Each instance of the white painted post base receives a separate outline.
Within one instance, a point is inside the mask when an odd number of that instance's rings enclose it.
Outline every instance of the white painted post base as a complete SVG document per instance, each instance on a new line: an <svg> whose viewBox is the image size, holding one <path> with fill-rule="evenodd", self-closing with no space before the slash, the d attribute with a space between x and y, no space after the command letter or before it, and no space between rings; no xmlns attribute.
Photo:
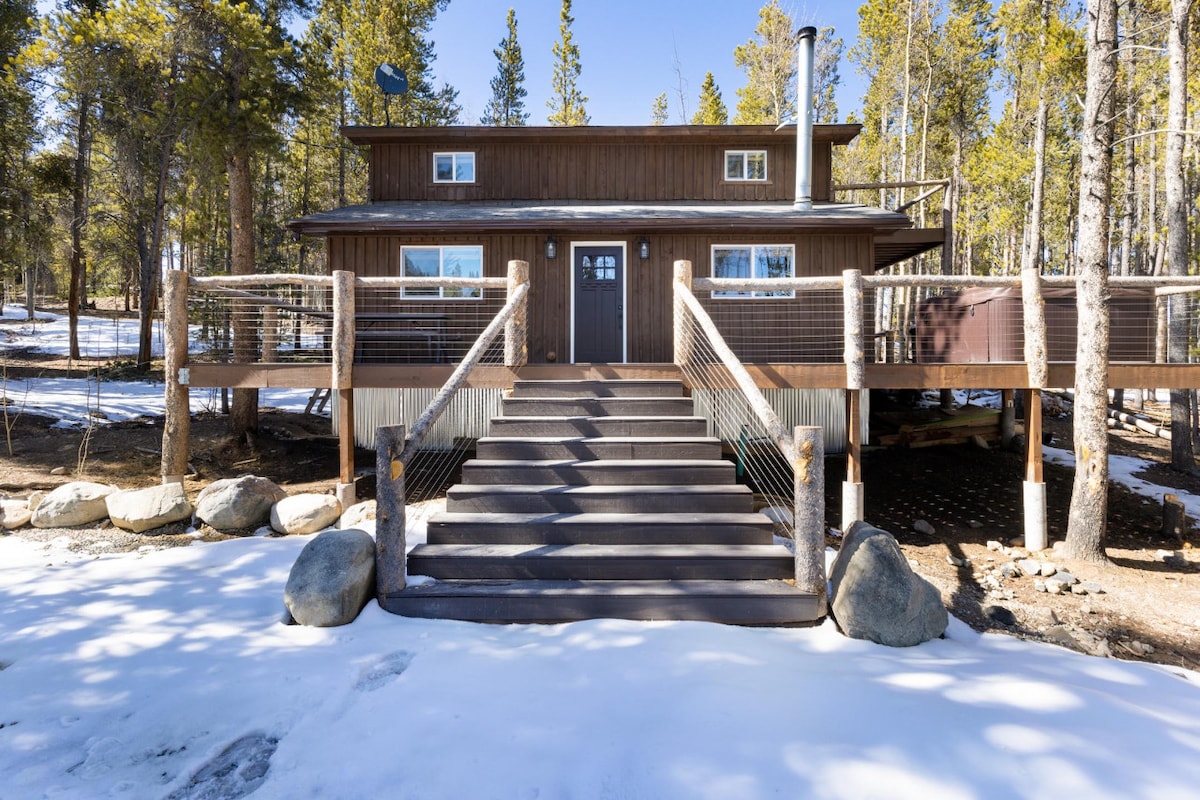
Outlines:
<svg viewBox="0 0 1200 800"><path fill-rule="evenodd" d="M1047 510L1046 487L1042 482L1023 481L1024 523L1024 539L1026 549L1033 551L1044 550L1047 545Z"/></svg>
<svg viewBox="0 0 1200 800"><path fill-rule="evenodd" d="M162 475L162 485L177 484L183 485L184 481L184 475Z"/></svg>
<svg viewBox="0 0 1200 800"><path fill-rule="evenodd" d="M842 482L842 505L841 528L843 533L848 532L854 522L862 520L864 515L864 485L860 482Z"/></svg>
<svg viewBox="0 0 1200 800"><path fill-rule="evenodd" d="M343 512L356 503L356 487L354 483L339 483L336 485L335 494L342 508Z"/></svg>

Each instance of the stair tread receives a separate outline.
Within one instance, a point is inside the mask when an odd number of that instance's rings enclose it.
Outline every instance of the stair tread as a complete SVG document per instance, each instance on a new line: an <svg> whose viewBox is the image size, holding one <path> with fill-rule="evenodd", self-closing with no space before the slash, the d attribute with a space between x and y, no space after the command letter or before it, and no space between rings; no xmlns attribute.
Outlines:
<svg viewBox="0 0 1200 800"><path fill-rule="evenodd" d="M758 579L741 581L705 580L674 580L670 581L650 580L511 580L439 581L408 586L400 592L387 595L461 596L499 594L547 597L578 595L617 596L631 596L651 594L668 597L693 596L728 597L810 597L815 595L798 589L791 581L772 579Z"/></svg>
<svg viewBox="0 0 1200 800"><path fill-rule="evenodd" d="M631 443L642 444L648 442L678 444L678 443L695 444L721 443L719 438L707 436L658 436L644 437L624 435L620 436L579 436L575 437L559 436L490 436L480 437L477 441L482 444L520 442L538 444L577 443L589 444L604 443ZM523 422L537 418L522 418ZM557 421L564 418L549 418Z"/></svg>
<svg viewBox="0 0 1200 800"><path fill-rule="evenodd" d="M479 523L512 524L541 524L610 525L615 523L679 525L712 524L773 524L766 516L758 512L664 513L645 512L625 513L604 513L600 512L580 513L560 512L556 513L478 512L446 512L432 514L426 524Z"/></svg>
<svg viewBox="0 0 1200 800"><path fill-rule="evenodd" d="M691 459L645 458L620 459L614 458L598 460L592 459L530 459L508 458L504 459L468 459L463 465L484 468L497 468L511 466L540 467L561 467L568 466L592 469L615 469L658 466L667 467L723 467L727 464L730 469L736 467L732 462L721 459Z"/></svg>
<svg viewBox="0 0 1200 800"><path fill-rule="evenodd" d="M601 421L607 423L616 423L628 421L650 421L657 423L672 421L707 421L706 417L695 415L673 415L669 416L647 415L613 415L609 416L583 415L551 415L509 417L505 416L494 417L493 421L497 420L527 422L550 421L560 422L565 421ZM550 399L560 400L563 398L545 398Z"/></svg>
<svg viewBox="0 0 1200 800"><path fill-rule="evenodd" d="M595 558L612 559L663 559L716 558L733 560L740 558L779 558L791 560L794 556L785 546L778 544L573 544L566 545L524 544L424 544L416 546L411 555L429 558L511 558L562 559Z"/></svg>
<svg viewBox="0 0 1200 800"><path fill-rule="evenodd" d="M524 494L536 493L541 494L605 494L612 493L635 494L695 494L704 495L716 493L739 494L753 494L749 487L738 484L637 484L633 485L617 484L586 485L542 484L458 484L448 489L449 493Z"/></svg>

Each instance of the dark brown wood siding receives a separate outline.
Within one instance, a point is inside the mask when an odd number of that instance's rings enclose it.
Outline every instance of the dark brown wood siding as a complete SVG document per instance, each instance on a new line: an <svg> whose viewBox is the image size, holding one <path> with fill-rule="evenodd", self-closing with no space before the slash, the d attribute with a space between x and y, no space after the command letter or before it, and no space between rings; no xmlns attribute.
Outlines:
<svg viewBox="0 0 1200 800"><path fill-rule="evenodd" d="M530 363L567 362L570 357L571 242L625 242L626 254L628 362L639 363L664 363L672 361L672 277L674 260L691 260L696 277L710 276L711 246L719 244L795 244L797 276L835 275L852 268L871 272L873 240L871 233L812 234L789 237L777 234L656 234L650 237L651 259L641 261L635 252L638 236L587 234L574 235L569 231L552 231L560 246L557 259L544 258L544 234L446 236L331 235L328 240L330 269L346 269L363 276L399 276L402 244L470 244L483 246L484 272L486 276L504 276L510 258L529 261L531 286L529 305L528 348ZM749 361L835 361L841 358L841 304L839 292L825 292L793 299L718 299L700 296L740 356ZM494 293L483 301L449 300L419 302L405 301L405 311L417 313L442 313L463 319L454 326L463 331L482 327L503 301ZM375 305L362 305L364 310L382 310Z"/></svg>
<svg viewBox="0 0 1200 800"><path fill-rule="evenodd" d="M499 201L557 200L635 202L678 201L738 201L763 202L795 199L795 157L794 144L786 140L753 145L658 143L481 143L476 146L384 143L371 146L370 200ZM765 149L768 154L768 180L764 182L724 180L725 150ZM475 152L477 180L471 184L433 183L433 156L436 152ZM816 142L813 157L813 199L829 200L831 175L831 143Z"/></svg>

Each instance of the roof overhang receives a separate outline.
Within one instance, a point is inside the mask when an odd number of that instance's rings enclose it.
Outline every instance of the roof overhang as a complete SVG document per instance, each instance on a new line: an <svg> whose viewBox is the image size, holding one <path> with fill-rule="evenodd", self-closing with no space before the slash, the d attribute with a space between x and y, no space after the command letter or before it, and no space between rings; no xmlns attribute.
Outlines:
<svg viewBox="0 0 1200 800"><path fill-rule="evenodd" d="M342 135L356 145L390 144L426 144L438 146L462 145L468 143L548 143L605 145L635 141L642 144L735 144L760 143L778 138L782 140L795 139L795 125L705 125L665 126L543 126L529 127L452 126L444 127L368 127L348 126L341 129ZM837 145L848 145L861 131L861 124L828 124L814 126L813 139L817 142L830 142Z"/></svg>
<svg viewBox="0 0 1200 800"><path fill-rule="evenodd" d="M877 233L874 240L875 262L874 267L877 271L945 245L945 230L941 228L910 228Z"/></svg>
<svg viewBox="0 0 1200 800"><path fill-rule="evenodd" d="M289 223L290 229L305 235L384 233L513 233L564 228L575 232L602 231L613 233L664 231L869 231L880 237L890 232L911 227L911 220L904 214L858 204L818 203L808 210L799 210L789 203L590 203L558 204L542 202L475 203L388 201L346 207L300 218Z"/></svg>

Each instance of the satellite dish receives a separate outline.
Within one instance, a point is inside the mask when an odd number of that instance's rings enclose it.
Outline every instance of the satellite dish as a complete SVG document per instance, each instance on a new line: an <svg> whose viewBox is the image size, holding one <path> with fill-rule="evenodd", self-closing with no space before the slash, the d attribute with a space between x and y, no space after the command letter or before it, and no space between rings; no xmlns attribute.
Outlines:
<svg viewBox="0 0 1200 800"><path fill-rule="evenodd" d="M403 71L390 64L384 63L375 69L374 79L385 95L397 95L405 93L409 86L407 78Z"/></svg>

